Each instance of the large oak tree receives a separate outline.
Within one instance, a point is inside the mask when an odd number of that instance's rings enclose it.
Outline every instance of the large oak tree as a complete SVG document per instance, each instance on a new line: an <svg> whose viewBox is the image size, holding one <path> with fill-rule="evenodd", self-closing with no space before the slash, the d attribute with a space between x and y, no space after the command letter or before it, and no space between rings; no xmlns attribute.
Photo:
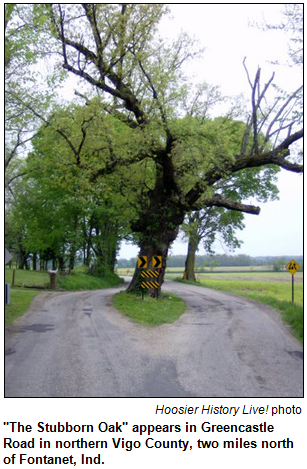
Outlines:
<svg viewBox="0 0 307 469"><path fill-rule="evenodd" d="M138 142L133 151L127 147L127 154L111 157L95 175L98 179L108 171L146 161L151 173L150 182L142 188L142 195L138 202L138 214L130 226L140 247L140 255L147 256L149 263L154 255L162 256L163 262L159 280L162 285L169 246L175 239L186 214L192 210L215 206L258 215L260 208L244 203L243 199L233 196L225 197L220 189L222 181L243 171L265 168L274 165L289 171L300 173L303 168L290 154L292 145L303 137L303 130L296 126L295 116L292 112L299 89L284 98L269 99L274 75L262 86L260 68L253 79L247 71L251 91L251 104L250 115L241 136L241 145L239 151L232 141L226 118L217 124L207 119L208 106L214 99L214 89L207 86L194 87L184 80L182 65L197 56L197 51L189 38L184 33L170 45L158 39L157 26L165 10L164 4L53 4L49 10L52 33L60 45L59 51L64 69L78 77L101 95L101 107L133 132L131 138ZM141 272L137 267L129 290L135 290Z"/></svg>

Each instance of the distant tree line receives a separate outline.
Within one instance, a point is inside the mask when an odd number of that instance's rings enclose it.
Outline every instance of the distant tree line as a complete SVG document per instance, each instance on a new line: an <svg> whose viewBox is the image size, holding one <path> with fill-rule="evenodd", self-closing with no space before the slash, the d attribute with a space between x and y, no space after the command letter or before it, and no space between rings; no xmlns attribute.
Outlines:
<svg viewBox="0 0 307 469"><path fill-rule="evenodd" d="M215 255L196 255L195 262L195 267L198 268L210 265L213 263L217 266L224 267L262 266L266 266L268 265L273 266L282 260L284 261L284 265L294 258L303 267L303 256L258 256L254 257L243 254L234 255L218 254ZM172 255L167 258L167 267L184 267L185 265L186 255ZM117 268L135 268L137 258L134 257L129 259L117 259Z"/></svg>

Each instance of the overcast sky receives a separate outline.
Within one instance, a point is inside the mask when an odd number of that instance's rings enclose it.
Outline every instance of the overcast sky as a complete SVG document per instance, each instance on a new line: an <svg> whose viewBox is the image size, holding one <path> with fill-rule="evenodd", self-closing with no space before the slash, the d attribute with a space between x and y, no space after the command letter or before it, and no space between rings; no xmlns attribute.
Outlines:
<svg viewBox="0 0 307 469"><path fill-rule="evenodd" d="M287 62L287 36L279 31L264 32L249 25L254 22L261 23L264 17L269 23L277 23L281 18L282 4L176 4L170 6L174 18L162 20L161 33L165 36L172 36L183 30L196 37L205 48L203 59L194 64L191 70L196 81L203 81L220 86L223 94L230 96L235 96L242 93L249 99L250 92L242 62L247 56L247 64L252 77L259 64L262 70L263 82L267 81L274 69L276 76L276 83L286 89L293 90L301 83L301 71L293 67L289 67L272 65L272 61ZM260 216L245 215L245 229L237 234L244 244L233 253L244 253L252 256L271 255L301 255L303 251L303 176L282 170L280 174L278 185L280 192L279 201L270 202L265 204L255 203L261 207ZM135 246L123 244L118 257L129 258L137 255L139 249ZM186 254L187 245L179 240L173 243L172 254ZM216 244L216 252L223 253L229 251ZM200 248L199 253L204 254L204 250Z"/></svg>

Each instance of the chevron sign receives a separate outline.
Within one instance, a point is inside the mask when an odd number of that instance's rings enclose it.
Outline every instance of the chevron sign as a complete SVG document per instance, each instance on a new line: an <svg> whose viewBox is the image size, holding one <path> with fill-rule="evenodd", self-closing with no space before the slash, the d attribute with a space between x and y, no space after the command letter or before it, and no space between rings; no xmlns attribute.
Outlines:
<svg viewBox="0 0 307 469"><path fill-rule="evenodd" d="M147 268L147 256L140 256L139 255L138 260L137 262L138 268Z"/></svg>
<svg viewBox="0 0 307 469"><path fill-rule="evenodd" d="M155 268L160 268L158 269L162 268L162 256L157 255L152 257L152 267Z"/></svg>
<svg viewBox="0 0 307 469"><path fill-rule="evenodd" d="M149 280L147 281L143 281L141 284L141 288L144 289L150 288L157 289L159 288L159 282L154 280L149 281Z"/></svg>
<svg viewBox="0 0 307 469"><path fill-rule="evenodd" d="M157 277L159 276L159 272L150 270L146 270L148 271L142 271L141 273L141 277L146 278Z"/></svg>

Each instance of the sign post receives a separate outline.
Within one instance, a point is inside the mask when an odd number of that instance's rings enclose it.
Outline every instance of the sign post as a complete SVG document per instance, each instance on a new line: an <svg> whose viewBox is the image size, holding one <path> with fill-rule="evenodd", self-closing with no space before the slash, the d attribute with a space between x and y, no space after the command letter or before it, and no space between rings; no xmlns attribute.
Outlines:
<svg viewBox="0 0 307 469"><path fill-rule="evenodd" d="M10 304L10 285L9 283L5 283L5 304Z"/></svg>
<svg viewBox="0 0 307 469"><path fill-rule="evenodd" d="M10 285L9 283L5 283L5 304L10 304ZM13 256L12 255L5 247L5 265L6 265L11 261Z"/></svg>
<svg viewBox="0 0 307 469"><path fill-rule="evenodd" d="M300 265L294 260L292 260L286 265L286 269L291 273L292 277L292 303L294 303L294 274L300 269Z"/></svg>

